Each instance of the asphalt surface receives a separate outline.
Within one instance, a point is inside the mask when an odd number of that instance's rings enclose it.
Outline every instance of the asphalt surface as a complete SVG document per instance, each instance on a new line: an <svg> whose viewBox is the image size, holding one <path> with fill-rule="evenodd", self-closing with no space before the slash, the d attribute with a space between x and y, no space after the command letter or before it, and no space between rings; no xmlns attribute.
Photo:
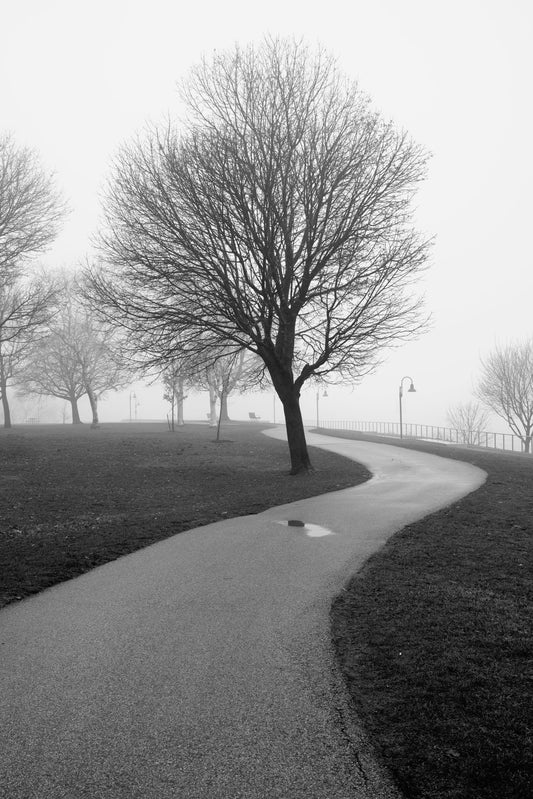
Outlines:
<svg viewBox="0 0 533 799"><path fill-rule="evenodd" d="M309 435L308 443L339 452L365 464L375 476L367 484L179 534L0 611L0 798L5 799L302 799L391 799L397 796L355 717L338 672L330 644L328 615L332 600L344 583L394 531L474 490L485 480L485 473L467 464L395 447ZM307 526L288 526L287 520L303 521Z"/></svg>

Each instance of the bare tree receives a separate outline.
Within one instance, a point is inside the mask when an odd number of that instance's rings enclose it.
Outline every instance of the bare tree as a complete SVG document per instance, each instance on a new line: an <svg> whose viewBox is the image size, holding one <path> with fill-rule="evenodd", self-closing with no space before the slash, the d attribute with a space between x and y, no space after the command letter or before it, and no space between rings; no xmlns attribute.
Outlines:
<svg viewBox="0 0 533 799"><path fill-rule="evenodd" d="M459 404L449 409L447 415L450 426L460 433L462 443L470 445L479 445L481 440L481 433L487 429L488 423L488 415L478 403L470 402L464 404Z"/></svg>
<svg viewBox="0 0 533 799"><path fill-rule="evenodd" d="M131 372L113 344L112 331L98 322L70 295L67 287L62 308L50 326L48 335L40 341L26 365L20 383L20 393L31 393L53 396L69 402L71 406L73 424L81 423L78 407L78 400L87 393L91 409L93 427L98 425L98 401L107 391L120 389L130 381Z"/></svg>
<svg viewBox="0 0 533 799"><path fill-rule="evenodd" d="M188 374L186 366L178 356L166 364L161 374L164 390L163 398L168 401L171 407L170 431L174 432L176 424L179 426L184 426L183 404L186 397L185 390Z"/></svg>
<svg viewBox="0 0 533 799"><path fill-rule="evenodd" d="M228 410L228 396L235 388L240 378L245 354L244 349L237 353L222 357L206 370L206 381L208 385L210 393L210 409L212 420L214 411L216 414L216 401L220 402L218 417L218 429L220 429L220 423L230 421Z"/></svg>
<svg viewBox="0 0 533 799"><path fill-rule="evenodd" d="M0 283L14 268L18 268L22 260L44 250L56 236L59 222L66 209L54 185L52 177L44 172L35 153L28 148L17 147L10 136L5 135L0 138Z"/></svg>
<svg viewBox="0 0 533 799"><path fill-rule="evenodd" d="M121 389L130 382L132 371L113 339L113 329L108 325L103 325L99 322L86 310L80 310L78 323L80 335L72 341L71 345L81 366L82 378L89 401L92 415L92 425L97 426L99 422L98 413L98 402L108 391Z"/></svg>
<svg viewBox="0 0 533 799"><path fill-rule="evenodd" d="M20 277L13 277L0 283L0 390L4 419L4 427L11 428L11 415L7 389L10 382L15 381L32 347L43 333L44 329L54 312L54 308L57 297L57 288L54 282L41 275L25 280Z"/></svg>
<svg viewBox="0 0 533 799"><path fill-rule="evenodd" d="M31 279L24 271L23 265L25 260L46 248L56 236L59 222L65 210L51 177L44 172L35 153L27 148L17 147L10 136L4 134L0 139L0 389L5 427L11 427L11 417L7 392L8 383L14 379L28 353L28 349L49 317L55 290L51 283L39 278Z"/></svg>
<svg viewBox="0 0 533 799"><path fill-rule="evenodd" d="M57 316L46 337L40 341L27 361L19 382L18 391L20 395L33 394L56 397L70 403L72 420L72 424L81 424L78 406L79 399L85 395L86 391L81 367L75 351L69 344L77 333L76 324L69 305Z"/></svg>
<svg viewBox="0 0 533 799"><path fill-rule="evenodd" d="M382 348L415 335L425 326L412 285L427 261L429 242L421 240L411 226L411 197L425 175L426 153L372 110L366 97L338 71L333 59L321 51L312 54L302 43L266 39L261 46L216 55L193 70L180 92L189 112L189 130L181 136L170 127L156 131L120 152L105 206L106 227L100 239L105 268L90 274L93 298L98 307L133 331L146 359L171 356L178 338L186 333L189 348L199 361L213 346L246 348L261 357L284 409L293 474L310 467L299 401L302 385L311 378L356 381L377 366Z"/></svg>
<svg viewBox="0 0 533 799"><path fill-rule="evenodd" d="M210 396L210 410L212 422L217 418L222 422L230 421L228 410L228 399L230 394L235 391L243 392L261 384L261 380L263 372L262 361L244 348L236 352L230 351L224 354L219 354L213 358L212 362L201 374L196 377L196 386L209 389ZM220 402L218 418L216 412L216 401Z"/></svg>
<svg viewBox="0 0 533 799"><path fill-rule="evenodd" d="M484 404L506 421L513 433L521 439L525 452L530 452L533 433L533 337L523 342L498 347L482 361L482 375L476 391L477 395Z"/></svg>
<svg viewBox="0 0 533 799"><path fill-rule="evenodd" d="M218 399L220 404L217 425L217 431L216 442L220 441L221 421L229 421L227 402L228 396L235 388L238 384L242 376L244 367L245 357L245 349L239 351L230 353L219 357L207 371L207 381L211 395ZM211 404L211 419L213 419L213 410Z"/></svg>

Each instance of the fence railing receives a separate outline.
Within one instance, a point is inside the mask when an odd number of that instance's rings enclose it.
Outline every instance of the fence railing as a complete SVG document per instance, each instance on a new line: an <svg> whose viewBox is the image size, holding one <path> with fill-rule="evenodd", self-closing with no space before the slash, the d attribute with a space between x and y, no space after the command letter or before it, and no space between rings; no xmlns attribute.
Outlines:
<svg viewBox="0 0 533 799"><path fill-rule="evenodd" d="M504 433L487 432L478 430L459 430L440 426L404 423L402 431L404 437L416 438L439 441L445 443L471 446L522 453L531 451L531 442L527 445L520 437L512 434ZM320 420L320 428L347 430L400 437L400 427L399 422L376 422L343 420L339 421L324 421Z"/></svg>

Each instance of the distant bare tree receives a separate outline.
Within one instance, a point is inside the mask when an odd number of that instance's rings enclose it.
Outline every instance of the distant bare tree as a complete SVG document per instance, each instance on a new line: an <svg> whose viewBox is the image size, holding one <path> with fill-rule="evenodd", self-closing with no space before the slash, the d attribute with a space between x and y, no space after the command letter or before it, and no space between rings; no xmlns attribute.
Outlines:
<svg viewBox="0 0 533 799"><path fill-rule="evenodd" d="M189 376L187 368L182 359L176 357L167 363L161 374L164 390L163 398L171 405L171 413L170 430L174 433L176 424L179 426L184 426L183 405L185 398L186 400L185 388L188 376Z"/></svg>
<svg viewBox="0 0 533 799"><path fill-rule="evenodd" d="M71 343L81 365L82 376L92 413L92 423L94 427L99 423L97 403L108 391L121 389L131 381L131 369L120 353L113 339L113 329L108 325L103 325L85 310L80 312L80 319L79 323L81 336Z"/></svg>
<svg viewBox="0 0 533 799"><path fill-rule="evenodd" d="M106 391L120 389L130 381L129 368L113 345L112 331L98 322L70 296L67 288L62 308L50 325L48 335L39 342L25 368L20 387L20 393L32 393L57 397L71 404L73 425L81 423L77 404L79 399L87 393L91 409L93 426L98 425L98 401Z"/></svg>
<svg viewBox="0 0 533 799"><path fill-rule="evenodd" d="M478 403L468 402L469 403L456 405L448 410L447 416L450 426L460 433L462 443L470 445L479 445L481 440L481 433L487 429L488 423L488 415Z"/></svg>
<svg viewBox="0 0 533 799"><path fill-rule="evenodd" d="M31 348L44 333L44 329L54 312L54 308L57 297L57 287L54 282L42 276L25 280L20 277L13 277L0 283L0 396L2 403L5 428L11 427L11 415L7 390L9 382L16 381L18 374L29 355Z"/></svg>
<svg viewBox="0 0 533 799"><path fill-rule="evenodd" d="M243 349L236 352L231 352L218 358L209 368L206 373L206 378L210 392L211 408L211 422L213 422L213 407L212 398L218 399L220 404L217 425L217 435L216 440L220 441L220 430L222 421L229 421L227 403L228 395L235 389L242 377L245 363L245 350Z"/></svg>
<svg viewBox="0 0 533 799"><path fill-rule="evenodd" d="M197 386L208 388L210 395L210 411L212 424L217 418L221 422L226 422L230 421L228 410L228 396L235 391L243 392L260 385L263 372L262 361L244 348L236 352L230 351L216 357L208 368L204 370L202 379L197 377L196 382ZM219 401L219 412L217 417L216 412L216 401Z"/></svg>
<svg viewBox="0 0 533 799"><path fill-rule="evenodd" d="M71 306L67 304L57 316L48 331L46 338L42 339L34 349L26 364L20 380L18 390L20 395L33 394L57 397L71 404L72 424L81 424L78 406L79 399L85 395L86 390L81 367L75 351L69 344L78 334L78 330Z"/></svg>
<svg viewBox="0 0 533 799"><path fill-rule="evenodd" d="M234 352L244 347L261 358L284 408L292 474L311 468L299 402L303 383L316 377L356 381L374 368L384 347L415 336L423 327L420 301L412 287L427 259L428 246L411 227L411 198L425 175L426 152L370 109L367 98L339 72L333 59L320 50L314 54L299 42L266 39L260 46L216 55L193 70L181 93L190 113L190 127L184 135L169 128L158 131L120 152L105 206L107 228L101 235L102 268L89 275L94 304L131 331L148 360L172 355L179 337L185 337L198 362L215 346L231 346Z"/></svg>
<svg viewBox="0 0 533 799"><path fill-rule="evenodd" d="M482 361L482 375L476 391L477 395L485 405L506 421L513 433L520 438L524 446L525 452L530 452L533 432L533 337L523 342L498 347Z"/></svg>
<svg viewBox="0 0 533 799"><path fill-rule="evenodd" d="M10 136L5 135L0 138L0 284L14 268L18 268L22 260L44 250L56 236L59 222L66 209L54 185L52 177L44 172L35 153L28 148L17 147Z"/></svg>

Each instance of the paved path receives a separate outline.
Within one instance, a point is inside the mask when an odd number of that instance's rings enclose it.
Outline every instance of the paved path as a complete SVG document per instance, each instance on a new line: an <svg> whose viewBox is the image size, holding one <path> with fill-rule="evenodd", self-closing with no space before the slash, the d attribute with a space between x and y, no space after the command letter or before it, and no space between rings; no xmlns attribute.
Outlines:
<svg viewBox="0 0 533 799"><path fill-rule="evenodd" d="M393 531L481 485L486 475L470 465L395 447L309 435L309 442L345 454L367 465L376 476L364 485L183 533L0 611L0 798L5 799L356 799L385 799L396 795L372 757L372 752L352 713L330 649L328 614L331 601L344 582ZM294 517L319 527L288 527L284 522Z"/></svg>

